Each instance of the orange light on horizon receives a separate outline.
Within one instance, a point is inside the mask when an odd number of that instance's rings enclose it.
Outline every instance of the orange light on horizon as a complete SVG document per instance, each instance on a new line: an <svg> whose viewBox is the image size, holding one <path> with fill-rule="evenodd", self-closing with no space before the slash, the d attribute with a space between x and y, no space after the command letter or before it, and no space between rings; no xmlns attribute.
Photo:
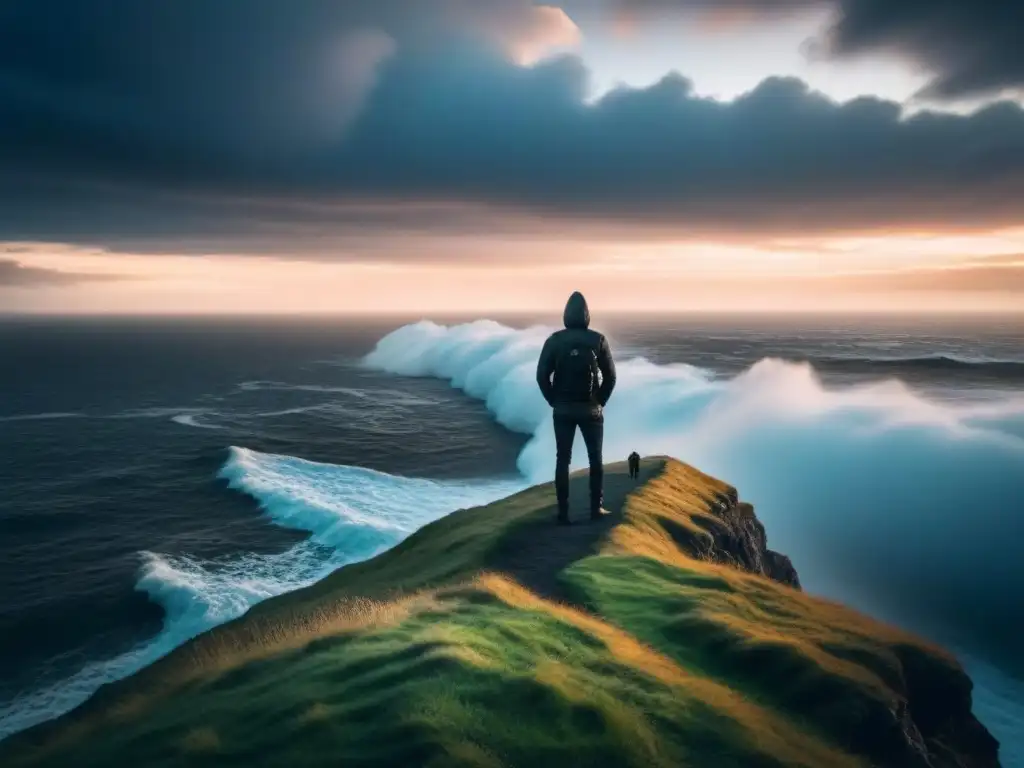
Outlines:
<svg viewBox="0 0 1024 768"><path fill-rule="evenodd" d="M543 311L561 304L571 290L582 290L603 306L616 311L712 311L725 306L737 311L915 308L973 311L988 308L1010 311L1024 307L1024 229L950 238L838 238L834 240L793 239L755 244L687 241L674 243L500 241L465 237L454 251L447 243L421 238L382 251L387 261L358 260L359 253L345 253L346 262L245 255L188 256L123 254L58 245L20 244L1 257L38 269L70 274L73 278L19 287L0 287L0 309L18 312L173 312L309 313L421 311L426 313ZM979 250L965 256L960 249L969 245ZM410 252L427 263L409 259Z"/></svg>

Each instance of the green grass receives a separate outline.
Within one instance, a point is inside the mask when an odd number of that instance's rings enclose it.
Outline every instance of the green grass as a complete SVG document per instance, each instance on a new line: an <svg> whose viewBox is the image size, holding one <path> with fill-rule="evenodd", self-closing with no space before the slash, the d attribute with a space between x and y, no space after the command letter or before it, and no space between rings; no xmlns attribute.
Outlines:
<svg viewBox="0 0 1024 768"><path fill-rule="evenodd" d="M867 754L885 747L880 727L914 675L957 677L957 663L925 643L838 606L765 579L688 557L677 543L680 528L704 536L709 502L728 487L676 461L659 460L650 478L627 497L620 520L595 534L591 554L558 566L556 578L569 602L529 591L517 574L500 572L511 550L527 545L541 549L554 540L551 486L532 488L488 507L454 512L372 561L344 568L313 587L263 603L241 619L207 633L136 676L106 689L85 707L53 725L0 744L0 764L14 766L368 766L372 765L571 766L868 766Z"/></svg>

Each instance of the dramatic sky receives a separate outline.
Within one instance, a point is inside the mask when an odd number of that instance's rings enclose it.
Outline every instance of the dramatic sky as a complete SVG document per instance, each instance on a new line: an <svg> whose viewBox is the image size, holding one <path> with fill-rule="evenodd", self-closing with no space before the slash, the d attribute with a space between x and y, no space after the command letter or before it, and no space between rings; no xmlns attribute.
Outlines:
<svg viewBox="0 0 1024 768"><path fill-rule="evenodd" d="M0 312L476 312L549 309L576 288L608 310L1024 310L1024 2L1013 0L553 0L546 6L523 0L3 0L0 4Z"/></svg>

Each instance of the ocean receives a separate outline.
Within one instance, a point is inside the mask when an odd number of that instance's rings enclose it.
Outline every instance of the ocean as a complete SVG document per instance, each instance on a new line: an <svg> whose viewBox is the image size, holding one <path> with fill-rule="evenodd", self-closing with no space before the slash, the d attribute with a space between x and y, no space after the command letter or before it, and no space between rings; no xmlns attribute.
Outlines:
<svg viewBox="0 0 1024 768"><path fill-rule="evenodd" d="M342 565L372 556L453 509L490 501L553 476L553 440L548 413L533 380L536 353L556 318L509 317L492 319L10 318L0 320L0 662L0 738L74 707L103 683L130 673L212 626L238 616L263 599L310 584ZM957 652L975 679L975 712L1003 744L1004 766L1024 765L1024 372L1024 317L610 316L594 323L610 337L620 382L606 413L606 460L621 460L631 451L672 454L736 485L766 525L770 546L791 556L806 588L931 637ZM573 465L586 464L580 445Z"/></svg>

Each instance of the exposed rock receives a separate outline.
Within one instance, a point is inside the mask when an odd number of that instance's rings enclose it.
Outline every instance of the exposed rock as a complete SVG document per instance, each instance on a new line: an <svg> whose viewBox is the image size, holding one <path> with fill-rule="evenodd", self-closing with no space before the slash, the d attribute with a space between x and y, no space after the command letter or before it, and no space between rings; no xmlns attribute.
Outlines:
<svg viewBox="0 0 1024 768"><path fill-rule="evenodd" d="M694 518L704 530L708 536L680 535L679 531L673 532L678 545L700 559L732 565L743 570L764 576L797 589L801 588L799 577L788 556L768 549L765 528L755 515L752 505L739 501L736 489L731 487L724 493L720 494L708 505L710 514Z"/></svg>
<svg viewBox="0 0 1024 768"><path fill-rule="evenodd" d="M907 703L903 718L918 729L926 749L930 767L935 768L998 768L998 741L972 713L972 695L973 683L967 674L960 668L938 666L909 646L898 654L903 668Z"/></svg>

